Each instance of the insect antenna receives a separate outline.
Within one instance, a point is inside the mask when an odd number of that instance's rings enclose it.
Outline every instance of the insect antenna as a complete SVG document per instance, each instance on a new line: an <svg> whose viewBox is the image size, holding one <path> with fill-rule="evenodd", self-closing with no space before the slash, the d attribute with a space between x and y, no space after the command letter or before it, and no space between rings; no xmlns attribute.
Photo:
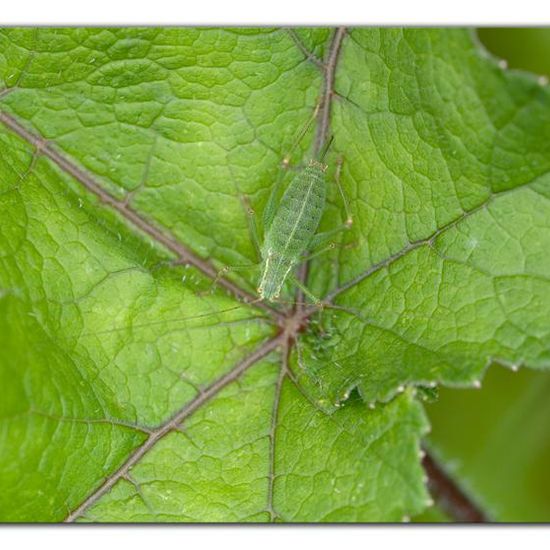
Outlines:
<svg viewBox="0 0 550 550"><path fill-rule="evenodd" d="M312 115L301 130L283 160L283 166L288 167L290 163L290 158L294 150L299 144L307 133L316 119L319 112L321 105L319 101L316 106Z"/></svg>
<svg viewBox="0 0 550 550"><path fill-rule="evenodd" d="M332 145L334 140L334 136L332 135L327 143L324 145L319 154L319 159L318 157L319 162L323 162L325 157L327 154Z"/></svg>
<svg viewBox="0 0 550 550"><path fill-rule="evenodd" d="M206 318L220 314L231 312L247 306L252 305L260 301L260 298L255 300L227 308L200 314L181 317L175 317L157 320L144 323L129 324L124 326L114 327L102 330L71 335L74 337L84 337L109 334L129 330L145 328L171 323L182 322ZM269 317L261 316L254 316L230 321L217 322L216 326L241 323L246 321L250 321L256 319L263 319L269 322L273 321ZM201 325L196 327L185 327L185 330L192 330L193 328L204 329L206 325Z"/></svg>

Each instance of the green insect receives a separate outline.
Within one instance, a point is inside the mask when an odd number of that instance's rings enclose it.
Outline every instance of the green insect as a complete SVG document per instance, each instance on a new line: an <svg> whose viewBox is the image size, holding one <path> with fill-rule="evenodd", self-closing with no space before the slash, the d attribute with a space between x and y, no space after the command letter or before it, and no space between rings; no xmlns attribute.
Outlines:
<svg viewBox="0 0 550 550"><path fill-rule="evenodd" d="M263 244L258 244L258 232L252 215L252 235L255 245L261 256L261 276L257 290L260 300L275 301L279 299L283 286L287 280L291 280L307 296L316 303L320 302L294 274L294 269L303 262L333 247L333 243L319 251L314 251L338 231L351 228L352 220L344 194L339 183L340 161L337 171L336 179L347 214L346 222L336 229L322 233L317 233L318 227L325 209L327 194L326 170L328 166L323 163L323 159L331 144L330 142L317 159L313 159L291 180L280 201L277 201L282 180L279 178L271 193L263 214L263 223L264 237ZM311 120L302 131L294 146L298 144L310 126ZM229 271L231 267L225 267L221 273ZM282 163L287 165L289 156Z"/></svg>
<svg viewBox="0 0 550 550"><path fill-rule="evenodd" d="M262 258L262 274L258 289L258 293L261 299L272 301L279 299L282 287L289 276L300 289L314 301L318 301L292 273L295 267L307 259L306 253L320 245L327 238L326 234L317 234L317 230L325 208L326 198L326 182L325 173L327 166L316 160L311 160L308 166L293 178L276 209L266 208L264 216L265 239L260 249ZM351 226L351 218L348 218L346 227Z"/></svg>
<svg viewBox="0 0 550 550"><path fill-rule="evenodd" d="M293 268L301 262L305 253L310 249L324 210L326 199L325 165L313 160L290 183L276 211L266 209L267 214L264 218L266 230L264 243L261 248L263 271L258 290L260 298L270 301L279 298L282 286Z"/></svg>

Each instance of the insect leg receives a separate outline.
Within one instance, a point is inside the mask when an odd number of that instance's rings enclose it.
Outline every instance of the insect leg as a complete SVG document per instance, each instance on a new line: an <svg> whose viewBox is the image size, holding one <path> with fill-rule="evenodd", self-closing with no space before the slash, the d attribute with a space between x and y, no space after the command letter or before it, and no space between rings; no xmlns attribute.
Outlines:
<svg viewBox="0 0 550 550"><path fill-rule="evenodd" d="M307 288L293 273L290 277L291 282L303 292L303 294L310 298L316 305L322 307L322 301L313 294Z"/></svg>
<svg viewBox="0 0 550 550"><path fill-rule="evenodd" d="M337 245L335 244L337 243L332 242L327 246L320 249L302 258L302 262L307 262L325 253L335 249Z"/></svg>
<svg viewBox="0 0 550 550"><path fill-rule="evenodd" d="M342 169L343 161L343 156L340 156L337 161L335 176L335 182L339 190L344 206L346 214L346 220L345 224L348 228L352 226L353 220L347 199L340 182L340 178Z"/></svg>
<svg viewBox="0 0 550 550"><path fill-rule="evenodd" d="M331 230L314 235L310 243L309 248L315 249L319 246L323 245L329 239L340 232L349 230L350 226L345 223ZM322 250L325 251L335 247L336 243L332 243L327 247ZM314 252L315 256L319 253ZM307 259L311 259L311 255L310 257Z"/></svg>
<svg viewBox="0 0 550 550"><path fill-rule="evenodd" d="M263 224L264 236L271 224L276 212L280 190L284 177L284 171L280 171L279 175L274 186L273 187L263 212Z"/></svg>
<svg viewBox="0 0 550 550"><path fill-rule="evenodd" d="M257 268L259 264L257 263L250 264L246 264L233 266L225 266L217 272L216 276L210 285L209 289L202 294L207 294L213 291L217 284L220 279L226 276L229 272L234 271L234 272L251 270Z"/></svg>
<svg viewBox="0 0 550 550"><path fill-rule="evenodd" d="M248 198L246 195L242 195L241 197L247 216L248 227L250 236L255 250L257 263L261 262L261 249L259 239L258 228L256 218L256 212L252 207Z"/></svg>

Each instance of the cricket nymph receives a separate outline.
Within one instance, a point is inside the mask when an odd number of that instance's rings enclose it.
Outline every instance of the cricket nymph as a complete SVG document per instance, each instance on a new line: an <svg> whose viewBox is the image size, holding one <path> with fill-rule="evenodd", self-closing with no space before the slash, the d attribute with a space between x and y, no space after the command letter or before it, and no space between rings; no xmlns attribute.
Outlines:
<svg viewBox="0 0 550 550"><path fill-rule="evenodd" d="M271 301L278 299L285 280L293 268L303 261L304 255L309 249L311 242L317 231L325 207L326 197L325 173L327 166L316 160L311 160L306 168L294 177L285 191L278 207L266 231L261 253L263 262L262 273L258 291L261 298Z"/></svg>

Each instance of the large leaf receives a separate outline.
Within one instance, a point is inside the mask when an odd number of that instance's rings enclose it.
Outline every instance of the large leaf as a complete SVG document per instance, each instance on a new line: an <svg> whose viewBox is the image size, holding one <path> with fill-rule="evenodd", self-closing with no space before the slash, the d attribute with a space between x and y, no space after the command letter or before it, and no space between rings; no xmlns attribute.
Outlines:
<svg viewBox="0 0 550 550"><path fill-rule="evenodd" d="M428 501L419 459L419 443L427 424L411 384L472 384L491 360L545 368L548 362L549 329L544 318L549 305L550 194L544 177L550 162L550 98L532 77L503 73L463 30L308 30L292 35L283 30L150 29L8 29L0 34L0 191L1 379L6 395L0 403L0 519L7 521L395 521L421 511ZM334 251L311 262L309 286L341 309L307 307L295 313L258 303L252 306L258 273L242 273L212 285L220 266L251 263L255 256L242 197L245 193L256 212L261 213L295 135L310 117L318 100L323 98L316 130L305 138L291 158L296 165L305 159L315 133L322 142L332 133L329 180L333 179L336 156L343 156L342 184L351 204L355 225ZM332 184L322 229L331 229L345 218L341 197ZM327 59L327 70L320 70L313 57ZM343 402L357 385L360 395Z"/></svg>
<svg viewBox="0 0 550 550"><path fill-rule="evenodd" d="M366 401L388 400L406 383L427 384L475 385L490 362L546 368L550 365L550 326L547 321L550 308L550 153L550 96L534 77L503 72L493 61L482 56L467 34L453 31L388 30L383 32L352 31L342 59L335 90L346 99L336 103L333 126L339 149L346 152L345 184L354 201L357 223L352 237L358 246L342 250L338 257L339 270L320 269L315 280L321 294L327 293L343 310L331 314L326 344L303 346L300 362L322 392L331 396L329 407L345 398L356 385Z"/></svg>

